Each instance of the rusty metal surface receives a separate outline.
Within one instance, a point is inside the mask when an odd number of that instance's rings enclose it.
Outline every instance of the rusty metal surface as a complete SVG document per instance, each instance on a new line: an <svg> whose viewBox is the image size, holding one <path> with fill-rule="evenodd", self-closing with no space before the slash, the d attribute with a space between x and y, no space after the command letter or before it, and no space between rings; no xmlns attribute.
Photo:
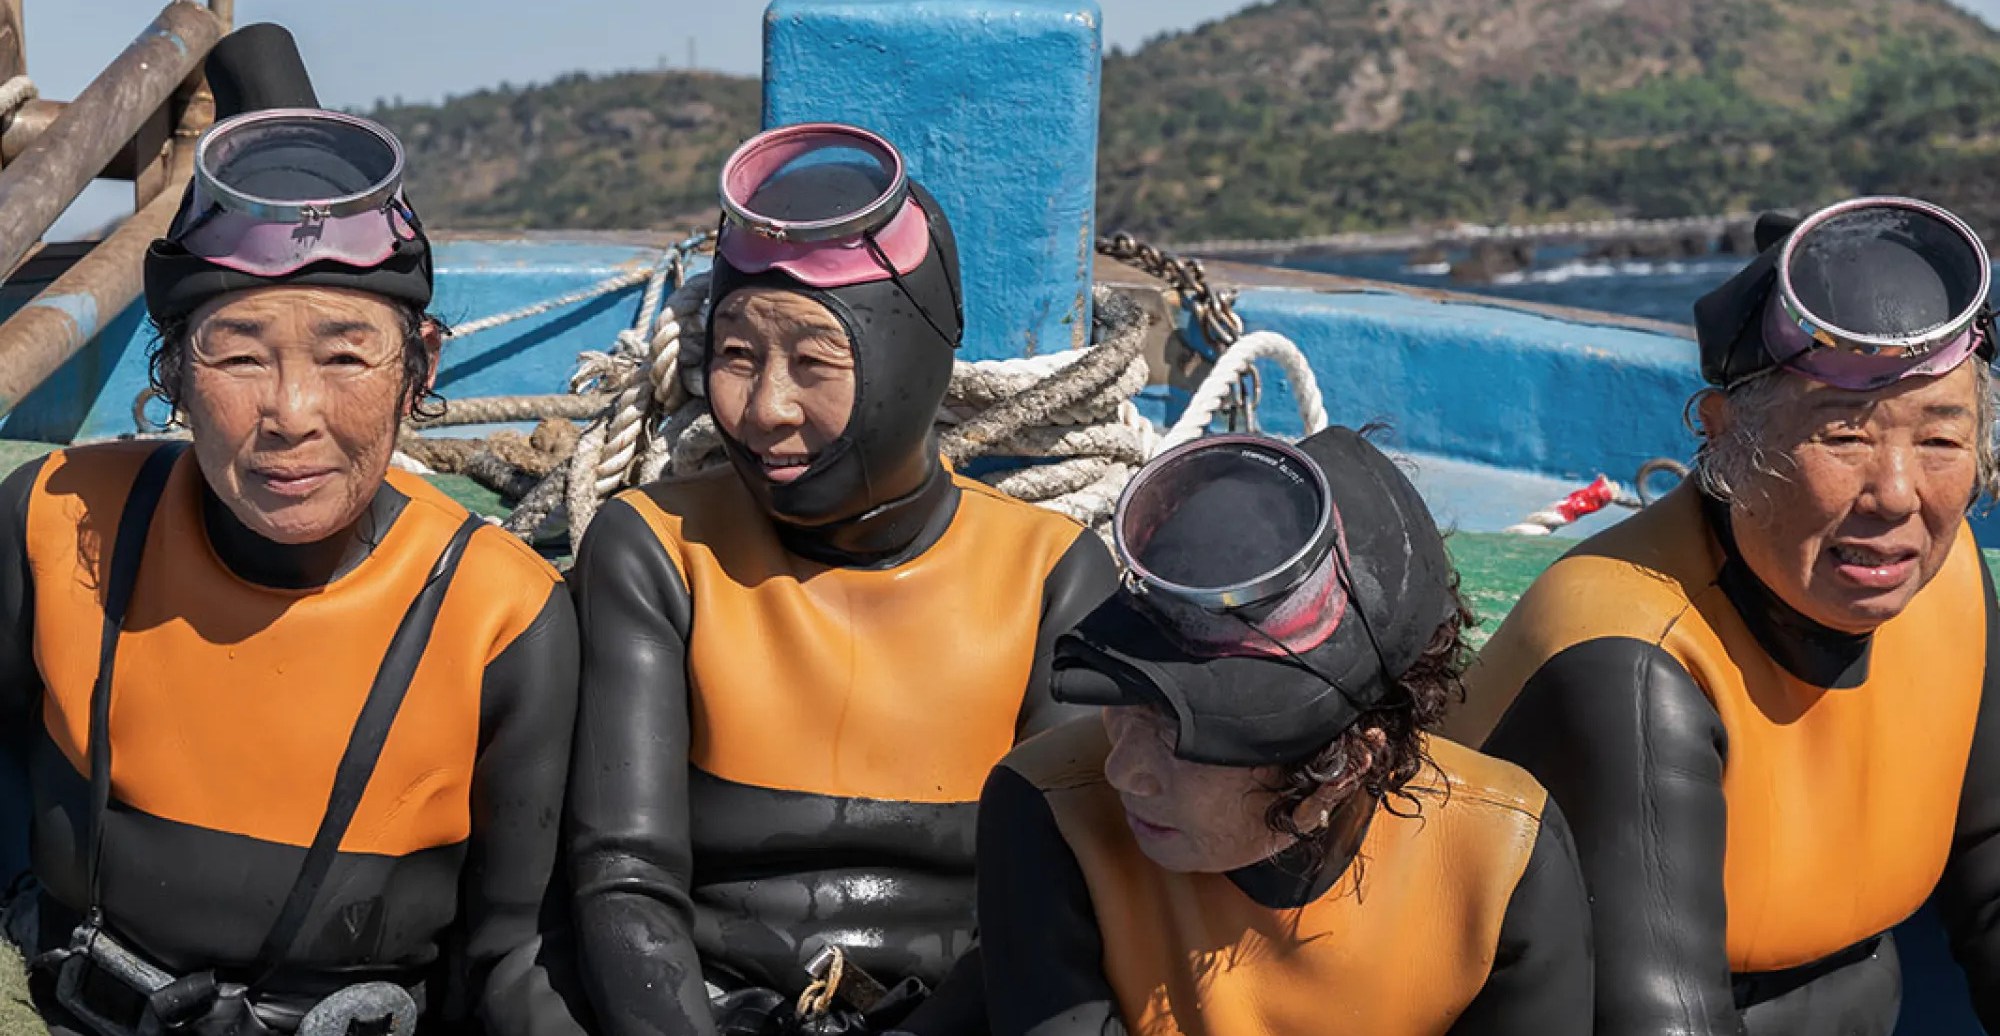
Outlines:
<svg viewBox="0 0 2000 1036"><path fill-rule="evenodd" d="M131 141L148 118L184 84L220 35L219 24L206 8L189 0L174 0L104 73L98 76L14 162L0 169L0 269L11 270L84 187Z"/></svg>
<svg viewBox="0 0 2000 1036"><path fill-rule="evenodd" d="M50 127L66 106L63 102L36 99L30 101L4 122L4 130L0 130L0 166L12 164Z"/></svg>
<svg viewBox="0 0 2000 1036"><path fill-rule="evenodd" d="M0 0L0 80L27 73L23 13L21 0Z"/></svg>
<svg viewBox="0 0 2000 1036"><path fill-rule="evenodd" d="M0 326L0 413L9 410L55 371L137 298L143 288L142 257L151 240L164 234L178 208L182 187L191 171L193 148L176 148L168 187L105 239L72 264L29 303Z"/></svg>

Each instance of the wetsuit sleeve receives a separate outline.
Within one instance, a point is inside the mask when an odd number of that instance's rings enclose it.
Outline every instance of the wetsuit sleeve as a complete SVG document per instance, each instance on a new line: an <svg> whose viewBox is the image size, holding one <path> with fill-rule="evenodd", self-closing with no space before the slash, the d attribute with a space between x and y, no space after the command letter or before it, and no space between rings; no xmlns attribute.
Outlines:
<svg viewBox="0 0 2000 1036"><path fill-rule="evenodd" d="M1937 893L1954 954L1966 973L1978 1016L1988 1032L2000 1032L2000 605L1996 600L1991 571L1981 564L1987 622L1984 686L1960 802L1952 849Z"/></svg>
<svg viewBox="0 0 2000 1036"><path fill-rule="evenodd" d="M27 545L27 513L29 500L46 458L39 459L20 467L0 483L0 720L8 731L19 731L30 722L42 691L41 677L33 657L34 595Z"/></svg>
<svg viewBox="0 0 2000 1036"><path fill-rule="evenodd" d="M483 686L481 743L474 767L471 794L472 825L463 890L466 954L486 1031L494 1036L554 1036L583 1033L568 1002L556 990L551 971L568 972L545 953L540 933L560 845L560 825L576 705L578 633L572 604L565 586L553 583L538 615L487 667Z"/></svg>
<svg viewBox="0 0 2000 1036"><path fill-rule="evenodd" d="M715 1032L692 932L688 773L690 734L685 656L692 615L691 597L658 536L630 504L614 500L598 512L572 571L584 636L583 682L570 805L569 837L583 978L605 1036L669 1033L709 1035Z"/></svg>
<svg viewBox="0 0 2000 1036"><path fill-rule="evenodd" d="M1081 533L1056 563L1045 582L1044 601L1033 666L1017 729L1018 741L1094 711L1090 708L1057 703L1050 695L1052 658L1055 642L1118 588L1118 569L1099 536L1087 531Z"/></svg>
<svg viewBox="0 0 2000 1036"><path fill-rule="evenodd" d="M1744 1033L1744 1021L1735 1007L1727 954L1723 873L1727 810L1721 787L1727 744L1722 722L1704 693L1678 661L1654 644L1630 638L1605 638L1578 643L1554 656L1530 679L1483 749L1524 766L1546 787L1569 820L1593 908L1596 1032L1605 1036L1703 1036Z"/></svg>
<svg viewBox="0 0 2000 1036"><path fill-rule="evenodd" d="M1493 967L1482 990L1450 1031L1457 1036L1590 1036L1593 1024L1593 974L1589 909L1571 832L1557 804L1551 799L1545 807L1534 846L1502 921Z"/></svg>
<svg viewBox="0 0 2000 1036"><path fill-rule="evenodd" d="M27 765L28 749L41 725L37 713L44 686L34 655L35 595L27 551L27 512L31 493L46 460L38 459L14 471L0 485L0 830L26 831L30 822ZM0 880L11 880L14 872L28 868L25 839L17 839L13 851L0 855Z"/></svg>
<svg viewBox="0 0 2000 1036"><path fill-rule="evenodd" d="M978 835L978 911L991 1036L1124 1036L1128 1033L1102 969L1102 943L1084 877L1040 791L1015 771L1003 766L994 768L981 795Z"/></svg>

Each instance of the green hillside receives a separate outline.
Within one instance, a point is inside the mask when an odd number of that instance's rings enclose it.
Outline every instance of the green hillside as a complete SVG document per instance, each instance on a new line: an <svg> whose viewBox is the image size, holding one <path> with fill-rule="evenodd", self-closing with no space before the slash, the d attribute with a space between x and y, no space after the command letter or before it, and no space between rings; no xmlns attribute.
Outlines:
<svg viewBox="0 0 2000 1036"><path fill-rule="evenodd" d="M1942 0L1278 0L1106 59L1099 188L1101 225L1176 240L1224 236L1292 236L1458 219L1490 222L1601 215L1668 216L1809 203L1860 190L1914 192L1956 207L1990 230L2000 222L2000 34ZM474 94L442 105L377 109L410 143L417 198L433 224L457 228L685 228L712 220L714 174L729 148L757 126L756 82L711 74L633 73Z"/></svg>

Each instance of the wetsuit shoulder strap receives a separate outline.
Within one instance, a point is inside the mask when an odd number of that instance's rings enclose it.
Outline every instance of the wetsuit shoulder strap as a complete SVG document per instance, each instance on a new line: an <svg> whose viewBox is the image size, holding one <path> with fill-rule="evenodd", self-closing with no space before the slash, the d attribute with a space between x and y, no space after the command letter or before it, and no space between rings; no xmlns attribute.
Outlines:
<svg viewBox="0 0 2000 1036"><path fill-rule="evenodd" d="M429 642L438 612L471 536L485 522L476 515L469 515L435 562L424 585L397 627L338 764L328 804L299 872L255 959L261 967L250 988L260 988L282 967L331 868L345 834L376 767L381 752Z"/></svg>
<svg viewBox="0 0 2000 1036"><path fill-rule="evenodd" d="M86 750L89 761L92 800L87 865L90 924L101 922L100 873L104 827L111 791L111 751L109 721L112 682L117 646L136 583L141 560L151 523L172 471L188 443L172 441L155 449L142 463L124 503L106 577L99 665L91 696Z"/></svg>

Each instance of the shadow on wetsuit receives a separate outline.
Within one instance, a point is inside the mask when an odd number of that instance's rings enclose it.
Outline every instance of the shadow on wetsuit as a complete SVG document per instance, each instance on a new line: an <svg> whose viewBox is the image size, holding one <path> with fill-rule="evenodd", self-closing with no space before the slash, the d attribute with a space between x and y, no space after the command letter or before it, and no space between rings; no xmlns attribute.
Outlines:
<svg viewBox="0 0 2000 1036"><path fill-rule="evenodd" d="M466 511L420 480L393 471L352 532L318 544L279 546L247 530L207 489L189 455L180 458L152 524L119 651L112 708L113 798L104 836L103 897L110 933L174 974L214 969L223 980L244 980L324 812L335 767L393 630ZM577 643L571 602L554 570L502 531L480 528L469 542L410 690L338 856L266 1001L291 1011L351 982L381 979L422 990L427 1027L477 1024L490 1034L578 1032L541 952L538 931L554 865L574 702ZM0 641L0 700L30 776L33 804L31 843L42 949L64 944L84 905L90 798L84 747L101 620L99 589L124 497L149 443L70 448L18 470L0 488L0 609L11 629ZM38 987L36 1003L62 1033L63 1014Z"/></svg>
<svg viewBox="0 0 2000 1036"><path fill-rule="evenodd" d="M955 246L933 200L913 186L931 221L931 249L919 267L900 278L831 289L808 288L777 272L746 276L718 259L711 299L752 284L802 293L825 305L844 325L855 354L855 399L847 427L793 483L772 484L753 455L725 435L731 468L622 493L594 518L571 575L585 632L584 673L569 830L584 973L605 1032L612 1035L716 1032L710 989L789 1006L810 981L805 963L828 943L886 986L914 978L935 990L972 946L976 797L988 770L1018 738L1073 714L1047 695L1051 643L1116 585L1108 551L1077 524L951 473L939 459L932 429L950 374L960 321ZM975 959L900 1027L943 1034L977 1031L982 1013Z"/></svg>
<svg viewBox="0 0 2000 1036"><path fill-rule="evenodd" d="M1540 577L1494 636L1469 676L1470 708L1447 720L1446 733L1522 764L1541 780L1569 816L1595 903L1599 1033L1887 1034L1896 1025L1900 980L1890 930L1935 892L1987 1028L2000 1024L2000 721L1993 652L2000 643L1992 582L1964 525L1943 570L1900 615L1869 635L1853 636L1817 627L1761 586L1734 550L1724 510L1685 485L1654 506L1582 544Z"/></svg>

